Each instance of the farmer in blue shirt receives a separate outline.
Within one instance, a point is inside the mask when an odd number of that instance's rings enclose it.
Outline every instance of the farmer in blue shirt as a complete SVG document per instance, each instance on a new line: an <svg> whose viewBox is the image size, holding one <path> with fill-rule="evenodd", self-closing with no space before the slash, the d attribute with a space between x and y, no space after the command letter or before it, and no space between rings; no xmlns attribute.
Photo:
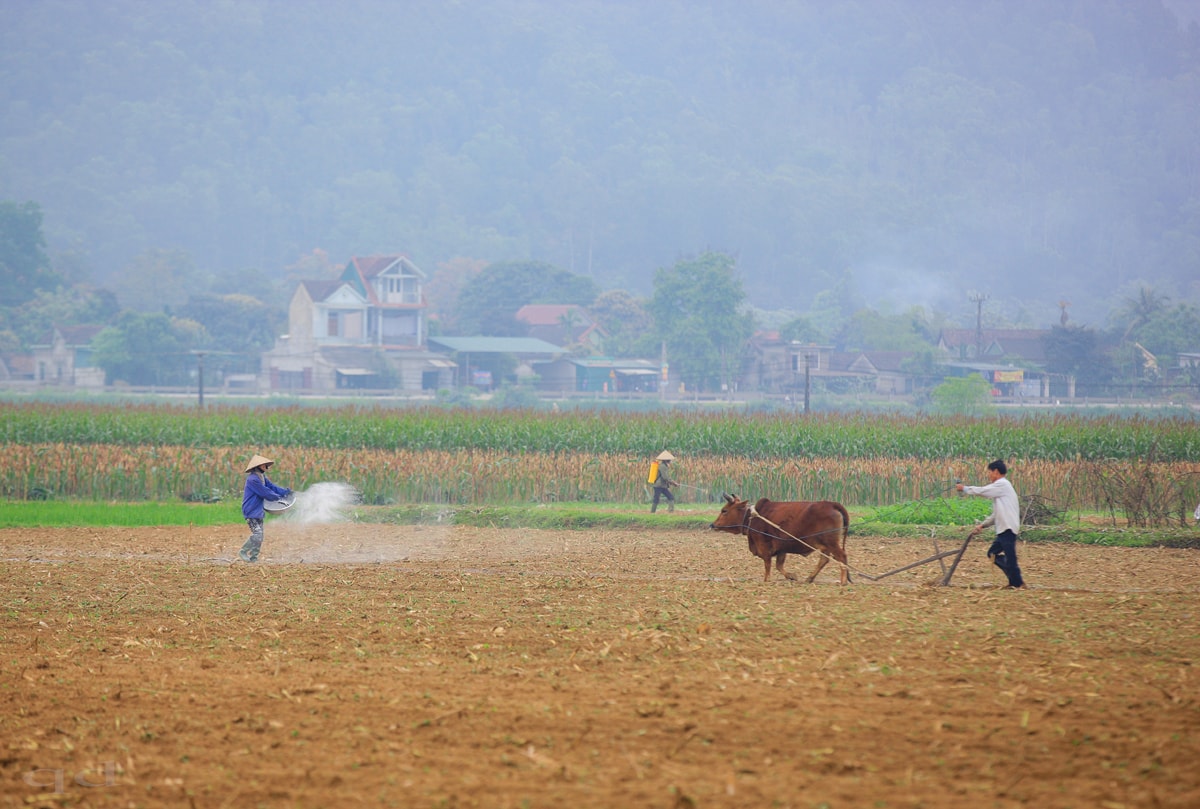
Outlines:
<svg viewBox="0 0 1200 809"><path fill-rule="evenodd" d="M250 563L257 561L263 540L264 510L264 501L277 501L292 494L292 490L275 484L266 477L266 470L275 463L271 460L255 453L244 470L247 475L244 492L243 505L243 514L249 526L251 534L237 555L244 561Z"/></svg>

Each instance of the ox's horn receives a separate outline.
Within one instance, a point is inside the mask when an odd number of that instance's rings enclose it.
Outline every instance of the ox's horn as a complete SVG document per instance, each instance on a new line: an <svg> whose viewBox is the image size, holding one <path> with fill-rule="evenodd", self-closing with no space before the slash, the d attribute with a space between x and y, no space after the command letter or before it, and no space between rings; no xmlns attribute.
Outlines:
<svg viewBox="0 0 1200 809"><path fill-rule="evenodd" d="M734 502L735 498L731 495L727 493L723 493L723 497L726 501L730 503Z"/></svg>

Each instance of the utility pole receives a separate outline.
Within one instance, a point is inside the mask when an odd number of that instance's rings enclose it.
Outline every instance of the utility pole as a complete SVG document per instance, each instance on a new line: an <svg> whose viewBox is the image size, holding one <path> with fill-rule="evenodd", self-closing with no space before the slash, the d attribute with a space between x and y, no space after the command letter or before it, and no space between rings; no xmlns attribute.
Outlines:
<svg viewBox="0 0 1200 809"><path fill-rule="evenodd" d="M810 409L810 380L811 354L807 351L804 356L805 358L805 376L804 399L804 413L807 415Z"/></svg>
<svg viewBox="0 0 1200 809"><path fill-rule="evenodd" d="M196 352L198 361L198 407L203 409L204 403L204 361L205 351Z"/></svg>
<svg viewBox="0 0 1200 809"><path fill-rule="evenodd" d="M976 303L977 307L976 349L976 360L982 360L982 344L983 340L982 331L982 308L983 302L987 300L989 296L985 294L976 292L971 292L968 297L970 301Z"/></svg>
<svg viewBox="0 0 1200 809"><path fill-rule="evenodd" d="M666 343L665 340L661 342L660 359L660 373L661 379L659 388L660 400L666 400L666 392L669 376L669 369L667 355Z"/></svg>

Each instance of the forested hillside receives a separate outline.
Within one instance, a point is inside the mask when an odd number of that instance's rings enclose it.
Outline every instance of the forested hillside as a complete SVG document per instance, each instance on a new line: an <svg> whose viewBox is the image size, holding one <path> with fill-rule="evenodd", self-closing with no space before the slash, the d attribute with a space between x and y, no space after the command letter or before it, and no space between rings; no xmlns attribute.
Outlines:
<svg viewBox="0 0 1200 809"><path fill-rule="evenodd" d="M545 261L595 279L600 286L647 293L654 270L710 247L735 254L751 304L804 312L816 292L838 288L872 306L920 304L972 315L965 292L979 288L1044 324L1058 316L1057 301L1071 299L1075 316L1097 322L1137 282L1176 297L1196 297L1200 268L1200 32L1159 2L923 0L686 2L512 0L387 2L307 0L170 1L6 0L0 12L0 199L40 204L50 253L103 285L154 250L171 252L184 268L181 291L208 292L246 269L274 277L319 247L339 263L353 254L404 251L430 273L450 259Z"/></svg>

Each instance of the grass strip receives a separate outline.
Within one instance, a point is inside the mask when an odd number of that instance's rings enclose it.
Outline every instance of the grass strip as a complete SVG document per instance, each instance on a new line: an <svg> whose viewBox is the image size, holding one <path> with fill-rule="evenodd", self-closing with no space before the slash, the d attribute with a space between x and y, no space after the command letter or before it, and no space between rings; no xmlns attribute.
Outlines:
<svg viewBox="0 0 1200 809"><path fill-rule="evenodd" d="M173 502L107 502L60 500L44 501L0 501L0 528L108 526L228 525L242 522L240 507L228 503L212 504Z"/></svg>
<svg viewBox="0 0 1200 809"><path fill-rule="evenodd" d="M497 504L478 506L423 504L355 507L346 517L358 522L397 525L440 524L494 528L520 528L552 530L644 529L650 531L706 531L719 510L715 506L651 514L643 504L575 502L545 504ZM232 525L242 522L239 508L229 503L210 504L162 502L0 501L0 528L115 526ZM1133 528L1067 520L1064 524L1023 529L1021 538L1030 542L1070 542L1118 547L1153 547L1200 548L1200 531L1195 527ZM970 523L961 522L961 513L942 523L918 523L888 520L889 508L851 508L851 547L857 535L896 538L936 538L951 543L964 539Z"/></svg>

